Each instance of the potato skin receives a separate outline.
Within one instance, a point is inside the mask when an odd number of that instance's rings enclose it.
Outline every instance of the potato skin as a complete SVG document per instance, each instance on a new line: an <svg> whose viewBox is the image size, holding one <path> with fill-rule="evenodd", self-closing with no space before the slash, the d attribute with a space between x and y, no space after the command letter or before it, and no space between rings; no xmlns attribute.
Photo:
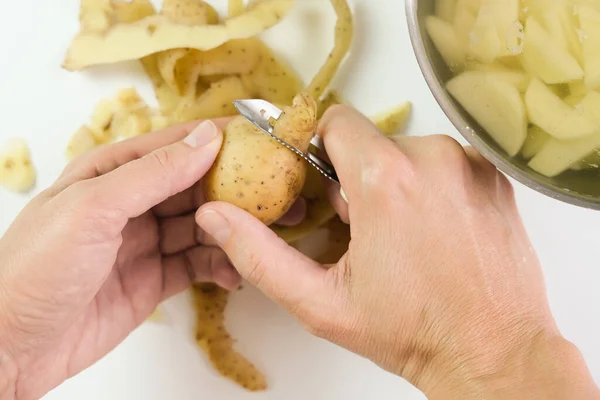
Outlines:
<svg viewBox="0 0 600 400"><path fill-rule="evenodd" d="M224 139L222 148L212 168L205 177L205 195L207 201L224 201L237 206L252 214L267 225L272 224L287 212L299 196L305 182L307 165L304 160L255 127L243 117L239 116L231 121L224 130Z"/></svg>

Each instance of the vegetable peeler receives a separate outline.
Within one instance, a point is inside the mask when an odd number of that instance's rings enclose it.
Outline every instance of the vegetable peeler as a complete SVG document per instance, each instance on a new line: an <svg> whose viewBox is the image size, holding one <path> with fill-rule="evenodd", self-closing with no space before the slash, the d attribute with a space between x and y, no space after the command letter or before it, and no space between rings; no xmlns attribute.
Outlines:
<svg viewBox="0 0 600 400"><path fill-rule="evenodd" d="M310 148L306 154L297 149L276 136L275 136L273 127L270 123L271 119L278 120L283 111L267 101L259 99L245 99L232 102L241 115L262 131L270 136L278 142L304 159L313 167L326 177L331 180L339 184L339 180L333 166L315 154L315 150ZM315 148L325 153L325 147L323 141L319 136L315 135L310 143Z"/></svg>

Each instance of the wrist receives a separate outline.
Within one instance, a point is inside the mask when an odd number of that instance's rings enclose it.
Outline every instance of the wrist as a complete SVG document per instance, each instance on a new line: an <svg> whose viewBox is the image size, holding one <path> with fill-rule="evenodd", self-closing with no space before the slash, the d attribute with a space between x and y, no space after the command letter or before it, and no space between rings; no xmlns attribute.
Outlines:
<svg viewBox="0 0 600 400"><path fill-rule="evenodd" d="M575 345L555 333L542 332L523 342L516 345L503 356L498 358L496 365L487 362L484 366L468 366L440 375L444 380L437 384L432 384L425 392L430 400L456 398L464 400L473 399L510 399L517 398L540 399L598 399L600 394L581 354Z"/></svg>

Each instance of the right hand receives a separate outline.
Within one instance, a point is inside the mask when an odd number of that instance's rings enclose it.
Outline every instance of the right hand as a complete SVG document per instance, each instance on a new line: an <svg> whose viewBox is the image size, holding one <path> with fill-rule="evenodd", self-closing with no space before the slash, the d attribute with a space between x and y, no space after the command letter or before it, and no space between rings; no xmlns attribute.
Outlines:
<svg viewBox="0 0 600 400"><path fill-rule="evenodd" d="M580 374L576 398L583 398L596 390L577 350L561 337L549 309L540 267L518 214L511 185L501 173L471 148L464 148L448 136L404 137L393 142L384 136L362 115L344 106L335 106L323 116L319 129L348 199L348 204L338 195L332 201L342 219L350 225L352 238L349 250L336 265L328 268L309 259L276 237L274 233L246 212L226 203L210 203L200 207L196 219L203 230L214 237L244 278L288 309L313 333L369 358L384 368L408 379L431 398L540 398L538 388L543 387L554 396L566 391L572 382L559 372L558 366L565 363Z"/></svg>

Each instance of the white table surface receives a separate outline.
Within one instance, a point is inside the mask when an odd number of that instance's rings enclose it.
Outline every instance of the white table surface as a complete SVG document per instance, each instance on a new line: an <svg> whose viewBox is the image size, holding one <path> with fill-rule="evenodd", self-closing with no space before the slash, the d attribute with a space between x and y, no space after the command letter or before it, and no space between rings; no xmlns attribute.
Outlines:
<svg viewBox="0 0 600 400"><path fill-rule="evenodd" d="M402 380L380 370L369 362L310 336L291 318L253 289L247 288L234 296L228 311L228 324L239 341L239 348L267 374L271 388L266 393L250 394L215 374L193 342L191 317L187 294L183 294L165 304L166 320L160 324L146 323L103 360L47 395L46 399L110 399L114 400L205 399L298 399L423 399L423 395ZM63 152L69 137L88 117L95 103L103 97L111 97L120 87L135 86L154 105L151 89L136 63L99 68L85 73L70 73L60 68L64 51L77 28L78 0L20 0L6 3L0 16L0 114L2 122L0 141L15 136L28 139L39 175L38 191L51 184L65 165ZM516 183L519 208L544 268L552 310L564 334L582 350L596 380L600 383L600 275L600 213L577 208L542 196ZM354 0L357 30L352 56L344 66L335 83L345 97L367 115L405 100L413 101L414 111L409 133L413 135L444 133L460 138L435 102L421 75L411 49L401 0ZM307 81L316 72L332 44L333 15L327 0L298 0L296 8L286 21L263 36L292 63ZM31 197L0 191L0 232L4 232L14 217ZM213 4L224 10L225 0L213 0Z"/></svg>

